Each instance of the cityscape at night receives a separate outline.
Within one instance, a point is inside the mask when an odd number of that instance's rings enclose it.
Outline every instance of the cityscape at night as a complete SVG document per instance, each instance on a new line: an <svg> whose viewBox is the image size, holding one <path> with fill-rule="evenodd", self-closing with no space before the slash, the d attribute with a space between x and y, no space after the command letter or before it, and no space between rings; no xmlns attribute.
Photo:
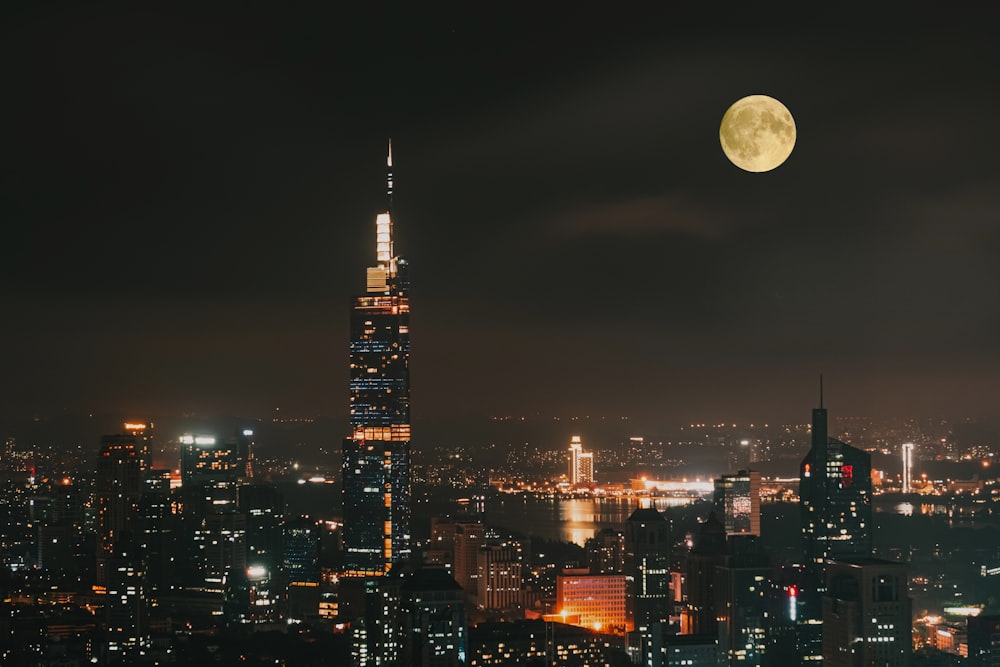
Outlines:
<svg viewBox="0 0 1000 667"><path fill-rule="evenodd" d="M1000 664L1000 300L1000 135L994 131L1000 49L988 10L815 7L810 15L749 7L488 6L290 6L214 3L199 7L51 5L4 8L1 69L7 89L0 209L7 224L0 247L0 665L18 667L243 665L386 667L989 667Z"/></svg>

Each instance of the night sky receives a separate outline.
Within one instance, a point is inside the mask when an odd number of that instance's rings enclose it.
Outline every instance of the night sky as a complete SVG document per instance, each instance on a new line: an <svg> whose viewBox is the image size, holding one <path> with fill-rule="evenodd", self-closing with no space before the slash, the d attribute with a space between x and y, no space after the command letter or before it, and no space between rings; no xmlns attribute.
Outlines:
<svg viewBox="0 0 1000 667"><path fill-rule="evenodd" d="M1000 353L1000 56L994 16L943 4L932 11L912 2L878 14L846 4L806 5L659 3L656 8L468 2L400 10L381 4L311 3L293 8L281 3L141 3L119 10L33 4L0 19L1 86L0 412L9 415L97 412L240 414L339 417L346 414L348 298L364 289L364 268L374 262L374 217L383 205L385 139L394 146L396 249L412 262L412 377L414 421L480 414L631 415L670 419L808 419L818 373L826 375L827 405L835 415L995 414ZM718 122L734 100L758 92L781 99L797 120L798 140L789 161L773 172L753 175L731 166L719 147Z"/></svg>

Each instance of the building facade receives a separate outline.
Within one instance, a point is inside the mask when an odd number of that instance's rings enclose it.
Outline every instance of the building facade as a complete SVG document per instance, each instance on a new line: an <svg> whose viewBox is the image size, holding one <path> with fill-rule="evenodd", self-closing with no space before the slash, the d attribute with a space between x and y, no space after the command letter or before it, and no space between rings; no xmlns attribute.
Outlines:
<svg viewBox="0 0 1000 667"><path fill-rule="evenodd" d="M723 524L728 535L760 535L760 493L761 475L759 471L741 470L734 474L727 474L715 480L714 504L716 513Z"/></svg>
<svg viewBox="0 0 1000 667"><path fill-rule="evenodd" d="M392 187L392 156L390 144L387 162L388 209L376 217L376 265L367 269L367 293L354 298L350 317L350 418L351 434L343 443L343 471L344 545L347 572L360 575L378 575L407 560L411 552L410 523L410 471L409 286L406 260L396 256L393 248L391 207Z"/></svg>
<svg viewBox="0 0 1000 667"><path fill-rule="evenodd" d="M870 557L872 553L871 458L869 453L829 437L827 426L827 411L821 407L813 410L812 421L812 447L800 465L800 508L802 523L804 552L807 560L821 567L829 559Z"/></svg>
<svg viewBox="0 0 1000 667"><path fill-rule="evenodd" d="M823 664L827 667L857 667L877 664L881 667L910 667L912 652L912 604L908 594L908 566L903 563L867 558L832 561L827 571L826 593L823 598Z"/></svg>

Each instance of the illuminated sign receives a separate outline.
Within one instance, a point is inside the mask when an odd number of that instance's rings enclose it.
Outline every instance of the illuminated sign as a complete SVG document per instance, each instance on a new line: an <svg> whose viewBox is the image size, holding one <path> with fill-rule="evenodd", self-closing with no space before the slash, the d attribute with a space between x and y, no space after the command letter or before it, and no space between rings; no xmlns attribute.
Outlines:
<svg viewBox="0 0 1000 667"><path fill-rule="evenodd" d="M188 434L180 436L179 441L181 444L188 445L216 445L216 438L212 436L195 436Z"/></svg>
<svg viewBox="0 0 1000 667"><path fill-rule="evenodd" d="M250 429L246 429L241 433L245 436L249 437L254 435L254 431Z"/></svg>
<svg viewBox="0 0 1000 667"><path fill-rule="evenodd" d="M123 426L125 431L142 431L147 428L147 424L143 423L135 422L125 422Z"/></svg>
<svg viewBox="0 0 1000 667"><path fill-rule="evenodd" d="M841 468L841 488L849 488L853 483L853 465L843 465Z"/></svg>

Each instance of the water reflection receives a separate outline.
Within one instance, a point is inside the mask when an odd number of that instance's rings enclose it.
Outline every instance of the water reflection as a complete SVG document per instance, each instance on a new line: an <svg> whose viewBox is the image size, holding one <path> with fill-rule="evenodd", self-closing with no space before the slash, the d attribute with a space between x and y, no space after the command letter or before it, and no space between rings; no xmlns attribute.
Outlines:
<svg viewBox="0 0 1000 667"><path fill-rule="evenodd" d="M570 542L580 545L604 528L620 529L634 510L639 506L636 498L577 498L558 500L524 495L519 497L502 496L486 501L485 519L488 524L529 535ZM691 498L653 498L653 505L659 510L689 504Z"/></svg>

